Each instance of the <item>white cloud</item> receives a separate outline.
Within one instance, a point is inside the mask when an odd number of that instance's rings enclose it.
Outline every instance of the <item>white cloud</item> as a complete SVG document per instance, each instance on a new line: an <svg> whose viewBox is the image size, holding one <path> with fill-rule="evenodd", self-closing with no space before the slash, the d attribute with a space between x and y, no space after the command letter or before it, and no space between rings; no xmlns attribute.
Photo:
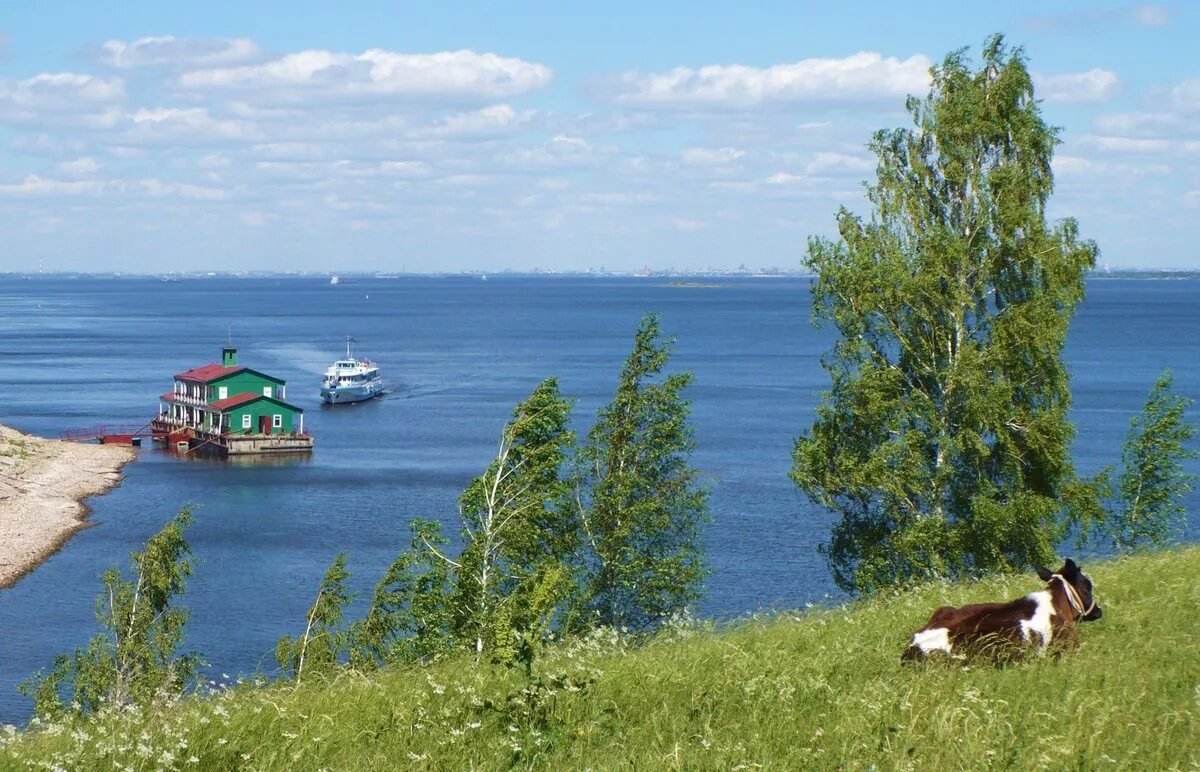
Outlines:
<svg viewBox="0 0 1200 772"><path fill-rule="evenodd" d="M422 161L385 161L380 163L379 168L383 171L389 174L402 177L425 177L430 175L431 171L431 165Z"/></svg>
<svg viewBox="0 0 1200 772"><path fill-rule="evenodd" d="M724 190L733 191L739 193L754 193L758 188L758 183L751 181L718 181L709 183L709 187L716 190Z"/></svg>
<svg viewBox="0 0 1200 772"><path fill-rule="evenodd" d="M791 174L786 172L777 172L766 179L767 184L774 185L784 185L796 183L804 180L805 176Z"/></svg>
<svg viewBox="0 0 1200 772"><path fill-rule="evenodd" d="M690 218L676 217L672 217L671 222L675 229L684 232L695 232L709 229L711 227L709 223L704 221Z"/></svg>
<svg viewBox="0 0 1200 772"><path fill-rule="evenodd" d="M1094 162L1084 157L1068 155L1058 155L1053 159L1052 166L1053 171L1056 176L1077 176L1085 174L1094 168Z"/></svg>
<svg viewBox="0 0 1200 772"><path fill-rule="evenodd" d="M584 202L597 204L612 205L631 205L651 203L658 201L660 196L647 193L622 193L609 192L605 193L586 193L581 198Z"/></svg>
<svg viewBox="0 0 1200 772"><path fill-rule="evenodd" d="M1167 25L1172 19L1174 15L1174 8L1170 5L1159 3L1148 3L1135 6L1133 10L1134 17L1138 24L1145 26L1158 27Z"/></svg>
<svg viewBox="0 0 1200 772"><path fill-rule="evenodd" d="M712 65L699 68L679 67L660 73L629 72L622 75L611 86L611 98L619 104L650 107L694 109L743 109L774 105L806 103L846 103L922 92L928 87L930 61L926 56L916 55L903 60L873 52L862 52L842 58L814 58L762 68L743 65Z"/></svg>
<svg viewBox="0 0 1200 772"><path fill-rule="evenodd" d="M1103 152L1128 153L1158 153L1170 150L1173 144L1171 140L1161 139L1136 138L1116 136L1093 136L1082 137L1079 141L1081 145L1088 146Z"/></svg>
<svg viewBox="0 0 1200 772"><path fill-rule="evenodd" d="M1096 129L1106 135L1133 136L1160 136L1178 131L1190 127L1179 114L1160 112L1142 112L1140 113L1116 113L1098 116L1094 122Z"/></svg>
<svg viewBox="0 0 1200 772"><path fill-rule="evenodd" d="M325 157L325 150L322 145L308 142L286 141L253 144L248 151L257 158L273 160L317 160Z"/></svg>
<svg viewBox="0 0 1200 772"><path fill-rule="evenodd" d="M1040 33L1059 31L1077 32L1105 24L1125 22L1132 22L1141 26L1158 27L1164 26L1172 20L1175 10L1172 5L1160 3L1143 3L1107 8L1092 8L1055 15L1032 17L1025 20L1021 25L1030 31Z"/></svg>
<svg viewBox="0 0 1200 772"><path fill-rule="evenodd" d="M155 198L174 196L190 200L203 201L217 201L226 199L229 195L226 191L216 188L185 183L164 182L153 178L147 178L138 180L130 186L133 191L142 193Z"/></svg>
<svg viewBox="0 0 1200 772"><path fill-rule="evenodd" d="M1185 112L1200 112L1200 77L1195 77L1182 82L1171 90L1171 101L1176 108Z"/></svg>
<svg viewBox="0 0 1200 772"><path fill-rule="evenodd" d="M99 164L91 157L82 157L68 161L64 161L56 164L56 170L65 175L73 177L88 176L97 173L100 168Z"/></svg>
<svg viewBox="0 0 1200 772"><path fill-rule="evenodd" d="M247 121L216 118L204 107L189 108L142 108L127 116L128 123L123 137L126 141L135 143L157 143L208 144L216 141L239 140L251 140L259 137L260 133L255 125Z"/></svg>
<svg viewBox="0 0 1200 772"><path fill-rule="evenodd" d="M535 113L532 111L518 112L508 104L500 104L473 111L454 114L446 117L432 126L415 130L413 136L469 138L478 138L496 136L512 133L529 123Z"/></svg>
<svg viewBox="0 0 1200 772"><path fill-rule="evenodd" d="M746 151L732 147L709 148L694 147L684 149L681 154L683 163L690 166L717 166L730 164L745 156Z"/></svg>
<svg viewBox="0 0 1200 772"><path fill-rule="evenodd" d="M1115 97L1121 91L1121 82L1115 72L1101 68L1094 68L1084 72L1050 75L1034 74L1035 92L1038 97L1049 102L1064 104L1081 104L1103 102Z"/></svg>
<svg viewBox="0 0 1200 772"><path fill-rule="evenodd" d="M0 195L22 198L40 197L98 195L114 184L110 182L93 180L75 181L67 181L43 178L36 175L29 175L20 182L0 184Z"/></svg>
<svg viewBox="0 0 1200 772"><path fill-rule="evenodd" d="M595 163L598 158L608 153L608 148L593 148L584 138L560 134L538 145L521 147L513 151L501 154L499 160L513 166L524 168L539 168L590 165Z"/></svg>
<svg viewBox="0 0 1200 772"><path fill-rule="evenodd" d="M869 159L857 156L834 152L817 152L805 168L806 173L810 175L818 175L832 173L862 173L872 171L875 167L875 163Z"/></svg>
<svg viewBox="0 0 1200 772"><path fill-rule="evenodd" d="M228 197L228 192L215 188L195 185L190 183L166 182L153 178L145 178L133 181L116 179L104 180L63 180L44 178L37 175L29 175L20 182L0 184L0 195L16 198L93 197L123 194L153 198L176 197L192 200L207 201L223 200Z"/></svg>
<svg viewBox="0 0 1200 772"><path fill-rule="evenodd" d="M540 179L536 186L538 189L552 191L560 191L565 190L570 187L569 181L565 179L549 177Z"/></svg>
<svg viewBox="0 0 1200 772"><path fill-rule="evenodd" d="M324 50L309 50L293 53L259 64L227 68L201 69L183 73L178 79L179 86L193 90L226 89L253 90L262 98L297 100L311 94L334 98L360 97L459 98L480 99L508 97L541 89L551 81L552 73L548 67L518 59L466 50L428 54L405 54L372 48L358 55Z"/></svg>
<svg viewBox="0 0 1200 772"><path fill-rule="evenodd" d="M117 68L130 68L154 66L185 67L212 67L240 63L259 58L263 54L254 41L247 38L180 38L169 36L143 37L131 42L111 40L102 45L97 59L103 64Z"/></svg>
<svg viewBox="0 0 1200 772"><path fill-rule="evenodd" d="M207 170L217 170L229 168L232 164L232 159L225 155L221 154L209 154L199 158L196 164L199 168Z"/></svg>
<svg viewBox="0 0 1200 772"><path fill-rule="evenodd" d="M104 78L83 74L65 72L61 73L43 73L21 81L10 81L0 80L0 111L6 114L21 113L26 114L84 112L118 102L124 97L124 82L119 78Z"/></svg>
<svg viewBox="0 0 1200 772"><path fill-rule="evenodd" d="M1058 155L1053 162L1053 170L1056 176L1068 179L1089 177L1110 184L1115 188L1120 188L1131 180L1150 177L1164 177L1170 175L1173 171L1170 165L1163 163L1150 163L1138 158L1135 162L1116 160L1104 160L1073 155Z"/></svg>

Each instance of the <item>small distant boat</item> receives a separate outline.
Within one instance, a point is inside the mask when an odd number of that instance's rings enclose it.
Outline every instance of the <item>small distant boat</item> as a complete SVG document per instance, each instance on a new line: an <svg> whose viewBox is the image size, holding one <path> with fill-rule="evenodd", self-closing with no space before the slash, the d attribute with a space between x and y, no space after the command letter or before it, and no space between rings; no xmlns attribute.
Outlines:
<svg viewBox="0 0 1200 772"><path fill-rule="evenodd" d="M337 285L340 283L340 279L337 275L333 275L330 280L330 285Z"/></svg>
<svg viewBox="0 0 1200 772"><path fill-rule="evenodd" d="M321 395L324 402L328 404L340 404L364 401L377 396L383 392L383 384L377 365L368 359L358 359L353 356L351 344L356 341L348 335L346 358L335 361L327 370L322 383Z"/></svg>

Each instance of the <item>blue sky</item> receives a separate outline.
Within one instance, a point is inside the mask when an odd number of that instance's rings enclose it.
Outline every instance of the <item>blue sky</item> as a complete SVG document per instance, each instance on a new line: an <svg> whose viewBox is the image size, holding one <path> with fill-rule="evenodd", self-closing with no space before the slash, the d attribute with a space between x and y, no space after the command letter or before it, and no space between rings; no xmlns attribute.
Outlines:
<svg viewBox="0 0 1200 772"><path fill-rule="evenodd" d="M0 18L0 270L441 270L798 267L808 234L830 234L839 205L865 212L860 184L874 168L864 146L874 129L904 124L904 95L923 92L928 65L956 47L977 48L992 31L1025 48L1050 122L1063 128L1051 214L1076 216L1111 267L1200 268L1194 223L1200 213L1200 76L1200 4L1087 2L976 4L956 3L653 3L352 3L154 3L9 5Z"/></svg>

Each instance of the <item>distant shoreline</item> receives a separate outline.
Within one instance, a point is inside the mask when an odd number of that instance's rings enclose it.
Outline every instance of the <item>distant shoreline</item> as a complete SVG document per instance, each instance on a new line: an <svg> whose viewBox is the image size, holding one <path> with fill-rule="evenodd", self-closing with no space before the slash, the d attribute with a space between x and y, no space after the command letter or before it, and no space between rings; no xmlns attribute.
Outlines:
<svg viewBox="0 0 1200 772"><path fill-rule="evenodd" d="M136 453L128 446L84 444L36 437L0 424L0 589L10 587L52 555L78 531L87 527L88 508L83 502L86 498L106 492L121 482L121 468L136 458Z"/></svg>
<svg viewBox="0 0 1200 772"><path fill-rule="evenodd" d="M343 272L338 274L339 280L335 287L370 280L451 279L478 281L488 279L649 279L681 281L702 280L784 280L813 279L814 275L806 271L775 270L771 271L694 271L666 269L645 271L523 271L493 270L394 273L381 271ZM197 281L220 279L260 279L315 280L327 285L332 273L308 271L288 272L256 271L165 272L160 273L59 271L55 272L0 272L1 279L75 279L160 281L164 282ZM1116 269L1111 271L1093 270L1086 275L1087 279L1193 280L1200 279L1200 269L1167 270L1163 269Z"/></svg>

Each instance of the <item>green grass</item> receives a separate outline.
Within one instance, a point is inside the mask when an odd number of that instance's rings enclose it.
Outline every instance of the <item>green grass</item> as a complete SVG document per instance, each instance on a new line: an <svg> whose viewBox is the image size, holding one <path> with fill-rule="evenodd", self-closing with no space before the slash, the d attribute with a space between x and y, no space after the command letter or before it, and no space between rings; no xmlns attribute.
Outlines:
<svg viewBox="0 0 1200 772"><path fill-rule="evenodd" d="M542 659L532 681L519 671L458 661L367 675L344 673L330 680L264 687L241 685L148 714L111 715L24 731L2 741L0 767L86 769L294 769L333 770L513 768L690 769L1200 769L1200 549L1189 548L1084 566L1095 582L1104 619L1083 626L1081 647L1059 659L1034 657L1000 669L986 664L901 666L898 657L911 634L937 605L1016 597L1041 586L1035 577L1005 577L967 584L937 586L845 608L756 620L717 630L678 629L641 648L628 648L612 636L560 645Z"/></svg>

